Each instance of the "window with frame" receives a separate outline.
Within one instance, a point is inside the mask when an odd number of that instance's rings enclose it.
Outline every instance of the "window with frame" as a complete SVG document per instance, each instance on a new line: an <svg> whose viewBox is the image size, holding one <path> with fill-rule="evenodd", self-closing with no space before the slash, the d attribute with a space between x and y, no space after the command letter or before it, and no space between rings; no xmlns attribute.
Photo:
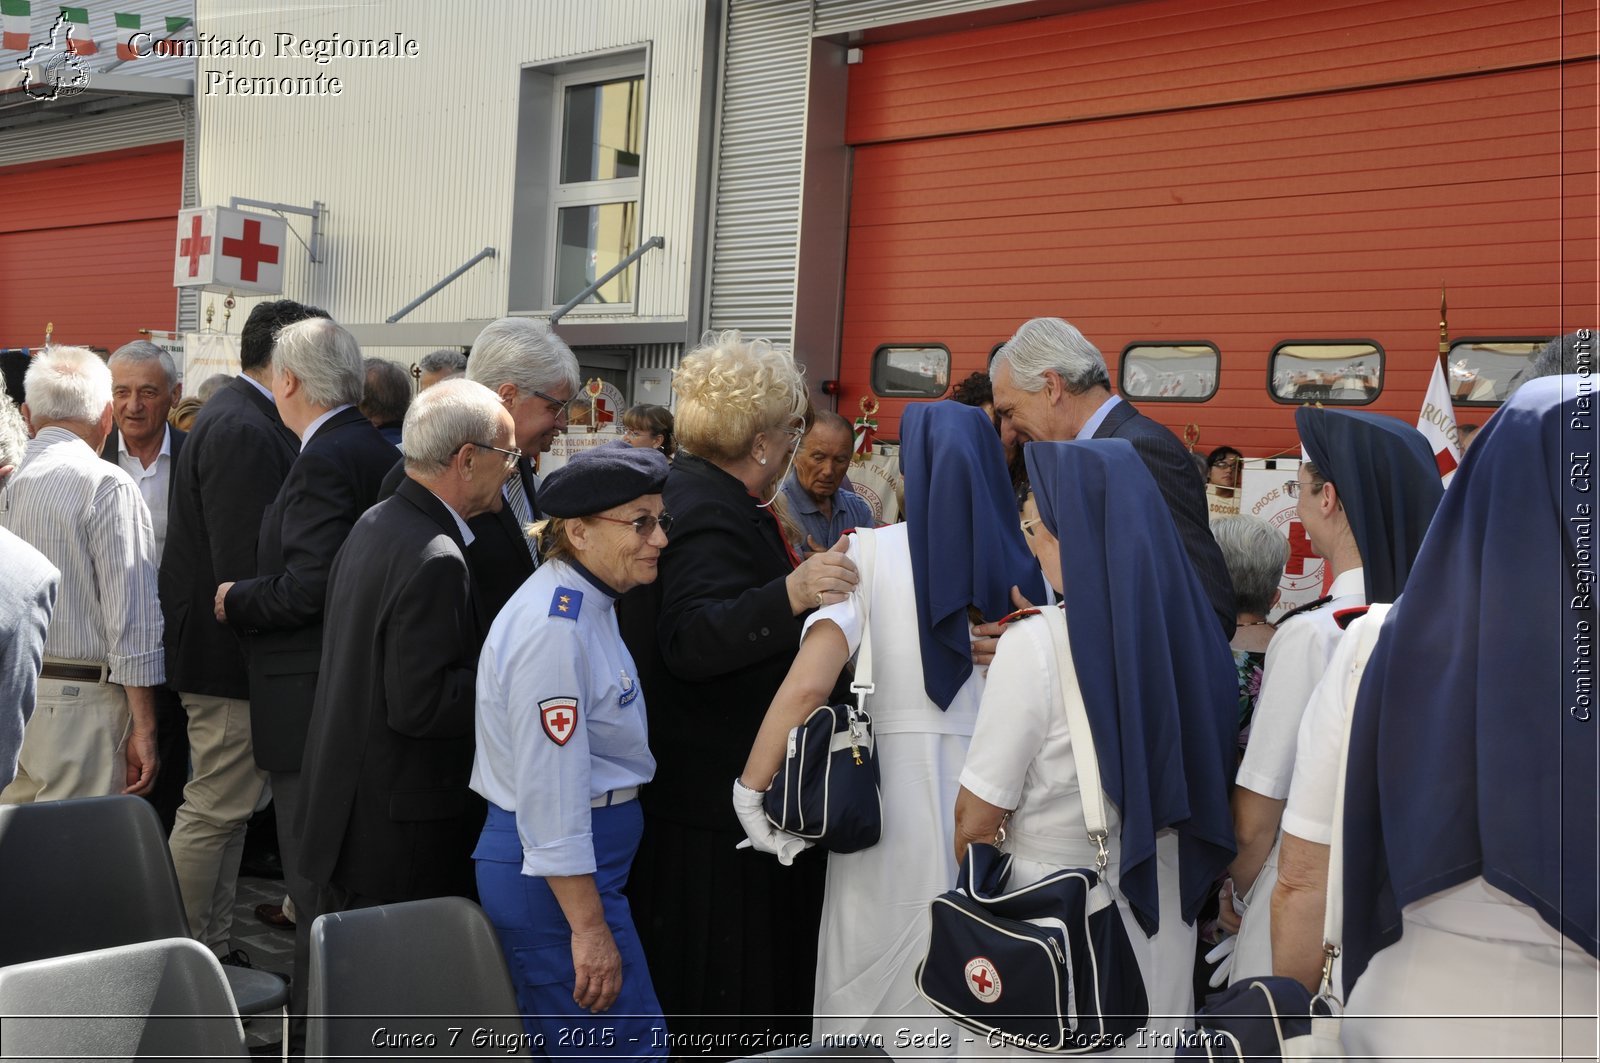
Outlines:
<svg viewBox="0 0 1600 1063"><path fill-rule="evenodd" d="M624 260L639 245L641 181L644 148L645 80L642 69L635 66L603 71L591 69L555 79L554 172L551 183L551 305L563 305ZM604 283L579 306L631 306L636 300L637 262Z"/></svg>
<svg viewBox="0 0 1600 1063"><path fill-rule="evenodd" d="M1548 337L1470 338L1453 340L1445 359L1447 383L1453 403L1465 406L1499 406L1513 390L1527 379L1535 358L1548 341Z"/></svg>
<svg viewBox="0 0 1600 1063"><path fill-rule="evenodd" d="M1382 391L1385 352L1375 341L1357 339L1339 340L1292 340L1279 343L1272 351L1268 365L1269 394L1275 401L1294 404L1309 403L1363 405L1373 402Z"/></svg>
<svg viewBox="0 0 1600 1063"><path fill-rule="evenodd" d="M936 344L915 345L882 345L875 350L871 363L871 388L874 393L885 398L939 398L948 390L951 365L950 353L946 347Z"/></svg>
<svg viewBox="0 0 1600 1063"><path fill-rule="evenodd" d="M1216 345L1207 341L1181 341L1168 343L1134 342L1124 347L1119 363L1118 392L1128 398L1151 401L1204 402L1216 394L1220 372L1220 352Z"/></svg>

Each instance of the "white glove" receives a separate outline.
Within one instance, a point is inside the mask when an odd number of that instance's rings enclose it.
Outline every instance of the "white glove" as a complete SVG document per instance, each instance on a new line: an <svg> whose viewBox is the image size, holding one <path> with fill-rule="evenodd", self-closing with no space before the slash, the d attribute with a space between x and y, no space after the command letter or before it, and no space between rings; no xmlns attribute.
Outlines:
<svg viewBox="0 0 1600 1063"><path fill-rule="evenodd" d="M1211 988L1220 988L1225 984L1231 972L1234 960L1234 954L1237 944L1237 935L1229 935L1205 955L1206 962L1217 964L1216 969L1208 981Z"/></svg>
<svg viewBox="0 0 1600 1063"><path fill-rule="evenodd" d="M796 854L811 846L809 841L775 828L767 818L763 809L763 795L744 786L738 778L733 784L733 806L747 837L736 848L753 848L758 851L776 855L780 863L785 866L791 865Z"/></svg>

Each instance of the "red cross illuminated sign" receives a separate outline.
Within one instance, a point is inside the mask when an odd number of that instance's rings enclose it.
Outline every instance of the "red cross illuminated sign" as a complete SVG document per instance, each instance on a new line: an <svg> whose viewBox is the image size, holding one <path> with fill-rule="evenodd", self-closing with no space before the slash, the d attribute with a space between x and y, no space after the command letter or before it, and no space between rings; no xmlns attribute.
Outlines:
<svg viewBox="0 0 1600 1063"><path fill-rule="evenodd" d="M221 245L222 254L240 260L240 280L257 282L260 263L277 264L279 249L275 246L261 242L261 222L257 220L246 220L243 224L243 239L223 238Z"/></svg>
<svg viewBox="0 0 1600 1063"><path fill-rule="evenodd" d="M188 275L195 278L198 274L201 257L210 254L211 240L210 236L201 236L202 220L198 214L191 219L192 223L191 235L183 237L180 242L179 254L188 258Z"/></svg>

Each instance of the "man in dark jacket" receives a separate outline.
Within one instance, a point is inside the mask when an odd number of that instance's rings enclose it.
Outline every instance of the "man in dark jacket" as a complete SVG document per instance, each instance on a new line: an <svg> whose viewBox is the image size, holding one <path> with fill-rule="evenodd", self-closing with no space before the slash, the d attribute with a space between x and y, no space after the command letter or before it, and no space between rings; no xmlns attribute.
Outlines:
<svg viewBox="0 0 1600 1063"><path fill-rule="evenodd" d="M178 692L186 713L192 772L175 819L170 846L192 934L221 954L227 947L244 829L261 796L266 774L258 770L252 756L246 660L238 637L213 617L213 601L218 582L247 579L257 574L257 542L263 513L276 495L294 459L299 441L280 419L270 389L273 340L282 327L309 317L326 317L326 312L285 299L256 305L241 334L241 374L219 389L202 409L180 453L174 453L166 538L161 559L158 588L164 621L167 685ZM169 768L182 777L181 764Z"/></svg>
<svg viewBox="0 0 1600 1063"><path fill-rule="evenodd" d="M1139 413L1132 405L1111 393L1108 371L1102 353L1071 324L1059 318L1038 318L1027 321L996 355L990 368L995 410L1006 446L1019 446L1027 442L1099 438L1128 439L1152 475L1170 511L1187 554L1228 638L1236 628L1235 595L1221 552L1211 532L1203 479L1180 441L1167 428Z"/></svg>
<svg viewBox="0 0 1600 1063"><path fill-rule="evenodd" d="M474 341L466 377L494 391L515 422L515 445L523 454L503 486L505 505L492 512L481 513L468 523L475 537L467 548L467 559L491 620L535 569L534 548L523 530L526 524L540 519L532 461L541 453L547 452L567 424L568 406L578 390L579 371L576 359L566 344L543 324L526 318L502 318L488 324ZM403 463L396 463L385 479L382 497L387 497L403 479Z"/></svg>
<svg viewBox="0 0 1600 1063"><path fill-rule="evenodd" d="M483 803L468 787L474 752L474 703L477 660L489 622L474 590L465 555L472 518L504 506L501 486L515 457L512 418L491 390L470 381L452 379L419 394L404 422L407 475L392 496L372 508L356 524L334 562L329 587L321 670L304 761L302 817L303 870L321 889L318 911L312 914L450 894L476 896L471 855L486 814Z"/></svg>
<svg viewBox="0 0 1600 1063"><path fill-rule="evenodd" d="M373 503L395 451L356 407L362 396L364 373L359 345L347 331L327 319L313 317L280 330L272 355L272 387L282 421L300 440L299 452L263 520L257 554L257 577L218 584L213 602L215 617L244 634L248 646L251 738L255 763L271 775L285 885L298 910L315 911L315 890L300 872L298 834L294 828L300 796L301 760L320 668L322 622L331 563L354 524ZM302 1015L311 921L297 920L293 1011Z"/></svg>
<svg viewBox="0 0 1600 1063"><path fill-rule="evenodd" d="M101 457L125 470L133 479L150 512L158 562L165 544L173 482L172 470L181 453L188 434L168 424L168 414L182 391L171 356L155 344L141 340L122 345L107 360L112 376L114 426L101 450ZM146 799L155 807L169 836L187 783L189 750L186 713L176 691L168 684L154 688L158 756L164 768Z"/></svg>

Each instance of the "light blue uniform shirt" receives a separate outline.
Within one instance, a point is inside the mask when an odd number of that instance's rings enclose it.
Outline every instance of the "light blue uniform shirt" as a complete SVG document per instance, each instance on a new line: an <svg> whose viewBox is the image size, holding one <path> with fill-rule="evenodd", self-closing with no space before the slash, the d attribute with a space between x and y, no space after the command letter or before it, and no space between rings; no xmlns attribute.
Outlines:
<svg viewBox="0 0 1600 1063"><path fill-rule="evenodd" d="M1093 439L1095 433L1115 406L1121 400L1117 395L1113 394L1097 409L1085 423L1074 439L1082 440Z"/></svg>
<svg viewBox="0 0 1600 1063"><path fill-rule="evenodd" d="M645 705L633 660L620 635L612 594L574 566L556 559L543 565L522 585L494 620L479 661L476 691L476 752L470 787L492 803L515 814L523 852L522 872L533 877L593 874L597 867L591 828L591 801L612 791L642 785L653 777L656 762L648 747Z"/></svg>

